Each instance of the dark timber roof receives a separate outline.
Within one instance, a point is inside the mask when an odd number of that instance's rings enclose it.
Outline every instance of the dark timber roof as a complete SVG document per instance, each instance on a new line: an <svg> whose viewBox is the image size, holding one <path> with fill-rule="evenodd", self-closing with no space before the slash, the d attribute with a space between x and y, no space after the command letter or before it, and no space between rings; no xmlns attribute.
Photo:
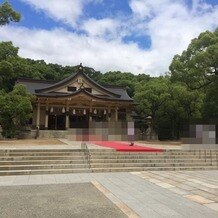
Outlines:
<svg viewBox="0 0 218 218"><path fill-rule="evenodd" d="M126 91L123 87L107 85L103 86L97 83L90 78L84 73L83 74L83 70L79 70L78 73L74 74L67 78L63 80L58 82L56 81L43 80L24 78L19 78L17 81L18 84L22 84L26 86L28 92L37 96L46 97L67 97L74 96L78 95L82 93L93 98L105 100L122 101L133 102L133 99L129 97L129 96ZM70 93L68 93L54 92L54 89L66 85L75 78L78 76L81 76L85 78L90 83L97 88L107 94L108 95L94 95L91 93L82 88L74 92Z"/></svg>

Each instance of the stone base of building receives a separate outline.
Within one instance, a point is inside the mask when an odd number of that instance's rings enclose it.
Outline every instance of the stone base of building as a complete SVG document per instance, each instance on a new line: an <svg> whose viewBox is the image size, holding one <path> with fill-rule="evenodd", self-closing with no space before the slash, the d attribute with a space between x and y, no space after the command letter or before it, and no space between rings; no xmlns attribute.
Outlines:
<svg viewBox="0 0 218 218"><path fill-rule="evenodd" d="M218 144L183 144L182 147L182 149L187 150L198 150L196 151L203 150L218 150Z"/></svg>
<svg viewBox="0 0 218 218"><path fill-rule="evenodd" d="M134 141L135 139L135 137L124 134L111 134L107 135L100 131L97 132L99 133L89 133L88 130L84 129L71 129L67 130L40 130L39 133L39 137L37 137L41 139L46 138L63 138L67 139L71 141ZM31 138L35 138L34 134L30 134L34 137Z"/></svg>
<svg viewBox="0 0 218 218"><path fill-rule="evenodd" d="M70 133L66 130L41 130L40 129L38 138L67 138L67 137L69 134Z"/></svg>
<svg viewBox="0 0 218 218"><path fill-rule="evenodd" d="M93 123L95 122L90 122L89 128L70 128L66 130L39 130L38 134L36 130L32 130L30 135L34 138L63 138L74 141L106 141L110 140L123 141L134 141L135 139L134 128L134 122L99 122Z"/></svg>

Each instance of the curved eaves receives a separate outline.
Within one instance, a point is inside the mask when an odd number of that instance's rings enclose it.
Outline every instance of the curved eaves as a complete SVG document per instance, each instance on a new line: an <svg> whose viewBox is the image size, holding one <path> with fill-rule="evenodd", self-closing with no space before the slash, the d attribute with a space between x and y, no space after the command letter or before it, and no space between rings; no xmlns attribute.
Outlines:
<svg viewBox="0 0 218 218"><path fill-rule="evenodd" d="M84 94L92 98L96 99L112 101L120 101L129 102L133 102L133 100L126 100L118 98L103 97L94 95L89 92L88 93L85 89L82 89L78 90L72 93L67 94L63 93L55 93L57 94L51 93L36 93L36 96L41 97L47 97L62 98L66 98L73 97L77 96L81 94Z"/></svg>

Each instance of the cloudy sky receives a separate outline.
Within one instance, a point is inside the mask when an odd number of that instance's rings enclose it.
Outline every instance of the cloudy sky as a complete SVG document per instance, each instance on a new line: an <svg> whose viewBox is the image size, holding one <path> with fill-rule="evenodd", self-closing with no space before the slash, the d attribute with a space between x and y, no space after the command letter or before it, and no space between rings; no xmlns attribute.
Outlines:
<svg viewBox="0 0 218 218"><path fill-rule="evenodd" d="M214 30L218 24L218 0L9 0L13 7L22 14L22 19L20 23L16 24L12 24L0 28L0 40L11 40L15 45L20 47L19 55L23 57L27 57L35 59L44 59L46 62L57 63L65 65L78 65L81 61L84 66L92 67L96 70L103 72L119 70L136 74L141 73L145 73L154 76L161 75L168 71L169 65L174 55L181 52L186 49L192 38L196 37L202 32L206 30Z"/></svg>

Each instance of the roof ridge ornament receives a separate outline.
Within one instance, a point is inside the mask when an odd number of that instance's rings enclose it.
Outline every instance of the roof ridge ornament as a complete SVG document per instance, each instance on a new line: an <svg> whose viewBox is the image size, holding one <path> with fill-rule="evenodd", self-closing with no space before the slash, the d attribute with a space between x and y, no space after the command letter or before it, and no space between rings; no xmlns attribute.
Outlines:
<svg viewBox="0 0 218 218"><path fill-rule="evenodd" d="M85 89L85 87L83 83L82 83L80 87L79 86L79 91L81 89Z"/></svg>
<svg viewBox="0 0 218 218"><path fill-rule="evenodd" d="M82 63L80 63L79 68L79 72L83 72L83 68Z"/></svg>

